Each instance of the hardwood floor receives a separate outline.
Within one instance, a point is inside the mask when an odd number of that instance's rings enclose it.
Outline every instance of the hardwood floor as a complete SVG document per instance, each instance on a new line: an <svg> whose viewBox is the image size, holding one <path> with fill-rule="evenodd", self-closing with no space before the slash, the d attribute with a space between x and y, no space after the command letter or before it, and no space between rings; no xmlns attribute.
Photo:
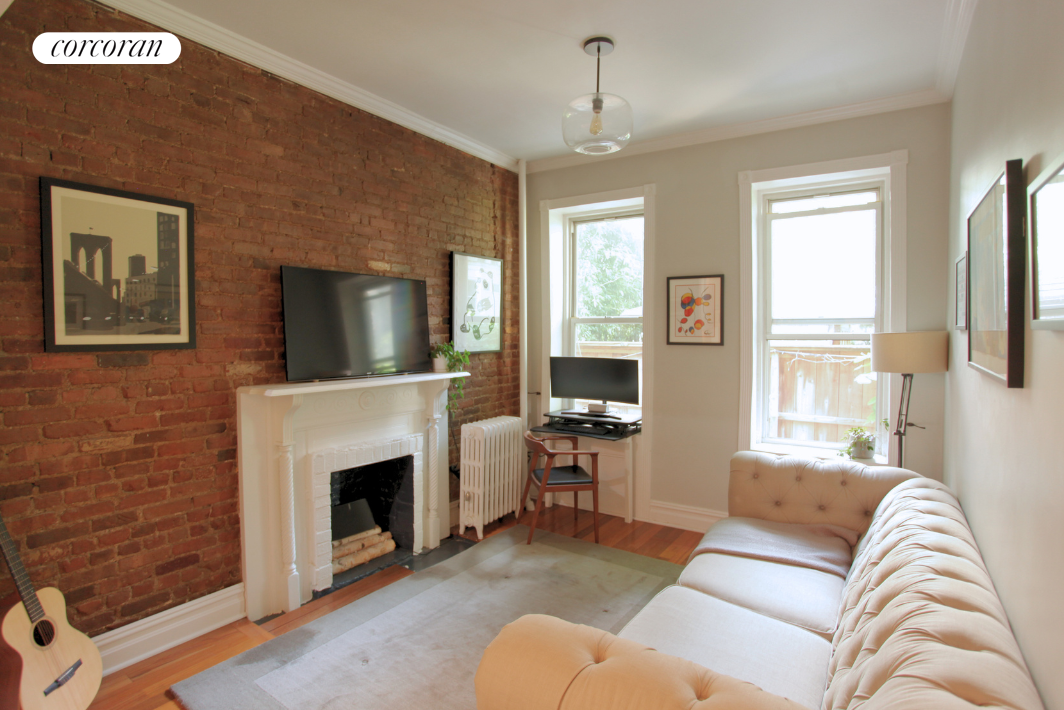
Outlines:
<svg viewBox="0 0 1064 710"><path fill-rule="evenodd" d="M100 690L89 710L183 710L169 692L170 686L247 650L308 623L328 613L414 573L401 566L388 568L340 590L259 625L245 619L232 623L105 677ZM600 514L600 543L607 546L682 564L701 538L702 534L636 521L627 525L622 518ZM536 528L593 542L593 521L591 512L582 510L574 523L572 508L557 505L542 512ZM485 538L519 524L511 515L485 528ZM531 520L531 514L525 511L519 522L528 525ZM476 539L476 531L469 528L464 536Z"/></svg>

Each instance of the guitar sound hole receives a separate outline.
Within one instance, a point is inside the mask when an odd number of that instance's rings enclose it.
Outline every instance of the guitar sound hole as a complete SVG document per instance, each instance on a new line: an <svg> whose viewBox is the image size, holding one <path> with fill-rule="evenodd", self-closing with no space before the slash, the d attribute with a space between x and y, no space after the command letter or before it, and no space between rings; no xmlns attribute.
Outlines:
<svg viewBox="0 0 1064 710"><path fill-rule="evenodd" d="M39 646L43 648L51 644L55 637L55 628L52 622L46 620L42 620L34 626L33 635L34 642Z"/></svg>

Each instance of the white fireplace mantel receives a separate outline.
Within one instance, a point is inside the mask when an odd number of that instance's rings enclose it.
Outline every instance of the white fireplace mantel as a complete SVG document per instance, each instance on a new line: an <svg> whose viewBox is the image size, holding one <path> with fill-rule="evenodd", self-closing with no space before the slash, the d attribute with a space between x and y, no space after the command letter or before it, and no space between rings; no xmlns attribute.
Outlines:
<svg viewBox="0 0 1064 710"><path fill-rule="evenodd" d="M248 618L255 620L274 613L293 610L310 599L321 577L316 566L317 552L329 531L316 529L314 506L322 491L315 491L311 466L315 454L392 441L411 441L414 436L424 443L423 472L415 498L415 552L437 547L448 532L447 386L453 377L468 377L467 372L433 373L243 387L237 390L237 401L242 569Z"/></svg>

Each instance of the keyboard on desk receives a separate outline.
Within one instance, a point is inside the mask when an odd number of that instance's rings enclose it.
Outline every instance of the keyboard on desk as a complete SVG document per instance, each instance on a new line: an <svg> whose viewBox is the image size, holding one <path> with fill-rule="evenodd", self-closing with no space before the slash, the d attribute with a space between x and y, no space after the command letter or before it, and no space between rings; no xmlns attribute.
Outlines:
<svg viewBox="0 0 1064 710"><path fill-rule="evenodd" d="M549 428L555 432L571 434L605 436L616 433L617 429L606 426L590 424L584 424L569 422L552 422Z"/></svg>

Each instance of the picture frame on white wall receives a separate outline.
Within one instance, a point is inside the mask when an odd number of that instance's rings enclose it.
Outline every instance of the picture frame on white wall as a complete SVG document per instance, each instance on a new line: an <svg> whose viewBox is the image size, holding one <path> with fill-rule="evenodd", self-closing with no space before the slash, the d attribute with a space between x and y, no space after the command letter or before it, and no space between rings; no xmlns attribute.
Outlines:
<svg viewBox="0 0 1064 710"><path fill-rule="evenodd" d="M968 365L1003 382L1009 388L1022 388L1024 383L1026 241L1025 232L1027 194L1024 184L1022 159L1006 161L1005 169L994 181L968 218L967 271Z"/></svg>
<svg viewBox="0 0 1064 710"><path fill-rule="evenodd" d="M954 325L957 330L967 330L967 281L968 277L967 268L967 251L955 261L955 308Z"/></svg>
<svg viewBox="0 0 1064 710"><path fill-rule="evenodd" d="M1028 191L1030 198L1030 225L1029 234L1031 259L1032 303L1032 329L1064 330L1064 153L1047 167L1031 185Z"/></svg>

